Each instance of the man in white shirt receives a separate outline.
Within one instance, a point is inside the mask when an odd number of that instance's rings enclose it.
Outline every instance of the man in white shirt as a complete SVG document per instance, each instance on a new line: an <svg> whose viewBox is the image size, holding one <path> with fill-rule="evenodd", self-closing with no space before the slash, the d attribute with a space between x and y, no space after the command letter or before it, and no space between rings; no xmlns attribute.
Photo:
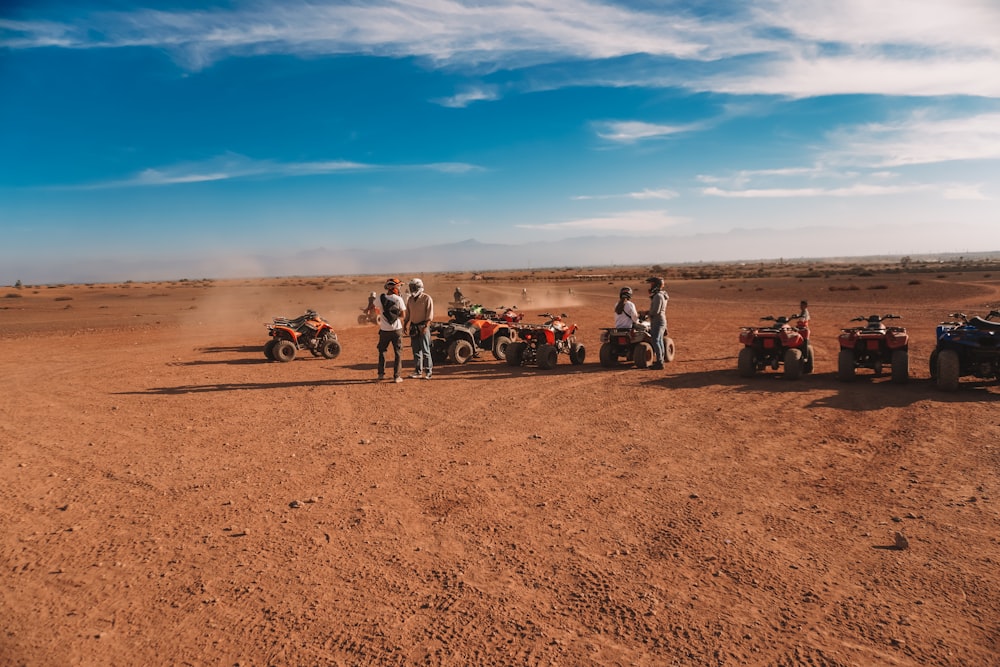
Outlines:
<svg viewBox="0 0 1000 667"><path fill-rule="evenodd" d="M379 332L378 353L378 380L384 379L386 361L384 354L391 343L394 353L394 382L399 383L403 380L401 376L402 366L402 341L403 321L406 314L405 304L399 294L399 288L402 283L398 278L391 278L386 281L385 286L386 293L380 296L382 308L378 318Z"/></svg>
<svg viewBox="0 0 1000 667"><path fill-rule="evenodd" d="M615 307L616 318L615 319L615 328L624 329L631 329L639 320L639 316L637 308L631 299L633 295L632 288L627 286L620 289L619 300Z"/></svg>

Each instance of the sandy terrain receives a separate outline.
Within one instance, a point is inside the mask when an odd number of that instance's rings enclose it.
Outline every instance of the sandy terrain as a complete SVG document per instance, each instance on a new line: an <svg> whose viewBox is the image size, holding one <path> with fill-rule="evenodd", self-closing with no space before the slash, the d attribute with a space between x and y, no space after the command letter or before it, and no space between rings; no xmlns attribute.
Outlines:
<svg viewBox="0 0 1000 667"><path fill-rule="evenodd" d="M580 325L588 363L546 371L508 367L489 358L437 369L433 381L374 382L376 328L356 325L357 310L383 277L51 286L0 289L0 610L0 665L1000 665L1000 386L966 377L956 394L939 393L927 379L934 325L954 309L983 314L1000 303L1000 272L943 273L689 278L668 277L670 330L679 354L665 371L602 369L597 362L599 327L609 326L620 280L577 281L543 271L474 283L468 275L423 276L442 313L456 284L486 306L517 304L530 314L559 309ZM810 300L817 371L795 383L773 374L743 380L736 374L738 328L764 315L791 314L803 296ZM865 372L850 385L835 381L836 334L851 316L896 311L911 333L911 383L899 386ZM311 307L333 321L344 349L336 360L300 356L285 365L264 360L265 322ZM908 538L908 549L896 549L897 532Z"/></svg>

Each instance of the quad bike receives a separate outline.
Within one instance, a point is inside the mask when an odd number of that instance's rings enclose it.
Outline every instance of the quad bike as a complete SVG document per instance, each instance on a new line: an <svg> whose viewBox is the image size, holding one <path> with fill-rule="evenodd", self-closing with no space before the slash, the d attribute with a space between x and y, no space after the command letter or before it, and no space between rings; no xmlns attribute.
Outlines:
<svg viewBox="0 0 1000 667"><path fill-rule="evenodd" d="M842 381L854 380L856 368L866 368L874 370L876 376L882 375L884 365L891 367L891 378L893 383L905 383L908 379L908 335L905 328L896 326L886 326L883 321L891 319L898 319L899 315L887 314L882 316L876 315L865 317L861 316L853 318L851 322L865 322L862 326L844 328L839 336L840 351L838 357L838 365L837 378Z"/></svg>
<svg viewBox="0 0 1000 667"><path fill-rule="evenodd" d="M445 323L431 323L431 353L434 361L440 363L446 361L462 364L479 355L481 350L489 350L495 359L502 361L506 358L506 352L515 334L510 325L521 321L522 315L513 308L500 307L501 312L484 309L480 306L464 307L448 309L450 321Z"/></svg>
<svg viewBox="0 0 1000 667"><path fill-rule="evenodd" d="M773 322L773 325L754 327L742 327L739 338L744 347L738 354L738 372L743 377L751 377L758 371L768 368L777 371L780 366L784 365L783 376L789 379L799 379L803 373L811 373L814 366L814 352L809 340L809 329L807 323L800 319L799 315L773 317L769 316L761 318L762 321ZM794 326L790 321L798 319Z"/></svg>
<svg viewBox="0 0 1000 667"><path fill-rule="evenodd" d="M1000 311L991 310L985 318L977 316L967 318L963 313L954 313L949 316L959 321L943 322L936 327L937 345L930 358L930 373L938 388L947 391L956 391L959 386L959 377L972 376L985 379L1000 378Z"/></svg>
<svg viewBox="0 0 1000 667"><path fill-rule="evenodd" d="M521 325L515 328L516 340L507 347L506 358L507 365L518 366L525 364L536 364L540 368L546 370L556 367L559 353L567 353L572 364L577 365L584 363L586 354L584 345L576 341L575 333L578 325L566 325L562 320L566 315L557 316L549 313L539 315L547 320L542 325Z"/></svg>
<svg viewBox="0 0 1000 667"><path fill-rule="evenodd" d="M357 318L358 325L373 324L377 324L380 311L378 308L374 308L370 309L366 308L360 308L361 312Z"/></svg>
<svg viewBox="0 0 1000 667"><path fill-rule="evenodd" d="M624 357L626 362L634 362L636 368L646 368L651 364L654 356L649 320L643 319L630 328L604 328L601 335L602 344L599 353L601 366L612 368L619 365L620 358ZM675 356L675 342L664 332L664 362L672 362Z"/></svg>
<svg viewBox="0 0 1000 667"><path fill-rule="evenodd" d="M264 346L264 354L270 360L285 362L293 360L297 350L308 350L315 356L322 356L327 359L334 359L340 354L341 348L336 334L329 323L312 310L308 310L305 314L293 319L277 317L270 323L265 324L271 338Z"/></svg>

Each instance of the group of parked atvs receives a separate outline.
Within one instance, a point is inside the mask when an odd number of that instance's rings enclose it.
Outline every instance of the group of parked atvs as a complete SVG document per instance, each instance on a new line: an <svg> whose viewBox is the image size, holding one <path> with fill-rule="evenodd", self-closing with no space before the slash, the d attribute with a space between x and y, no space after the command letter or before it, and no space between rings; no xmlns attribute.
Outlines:
<svg viewBox="0 0 1000 667"><path fill-rule="evenodd" d="M464 303L448 309L449 321L431 323L431 353L436 363L463 364L485 352L511 366L534 365L545 370L556 367L560 354L566 354L573 365L585 363L586 347L576 339L577 325L564 323L565 314L542 313L542 324L523 323L524 314L512 306L493 310ZM957 391L960 377L1000 378L1000 311L992 310L984 317L953 313L951 319L936 326L936 347L930 357L930 376L939 389ZM765 325L742 327L738 338L744 347L739 352L737 366L740 375L748 378L761 371L781 369L785 378L794 379L813 372L816 360L808 323L801 315L761 317ZM870 369L878 376L888 369L893 383L903 383L909 380L909 337L905 328L885 323L899 318L898 314L872 315L853 318L859 325L843 328L838 338L837 379L851 382L859 369ZM336 334L327 321L311 310L294 319L279 317L266 325L269 337L263 352L268 359L281 362L291 361L298 350L308 350L312 355L334 360L342 351ZM649 366L653 358L653 345L648 322L642 321L630 329L608 328L601 330L600 365L611 368L630 362L640 369ZM674 341L664 333L665 361L673 361L676 351Z"/></svg>
<svg viewBox="0 0 1000 667"><path fill-rule="evenodd" d="M948 391L957 391L960 377L969 376L985 379L1000 378L1000 311L991 310L986 317L968 317L962 313L951 313L952 320L940 323L936 329L936 346L930 357L930 375L938 388ZM905 327L887 326L884 322L900 318L895 314L876 315L851 319L862 324L841 329L838 340L837 378L842 381L852 381L858 369L869 369L879 376L888 368L893 383L903 383L909 380L909 338ZM795 379L812 372L815 364L815 351L809 339L809 324L798 315L760 318L768 325L741 328L740 341L744 346L738 355L738 371L742 377L752 377L757 371L782 369L785 378Z"/></svg>

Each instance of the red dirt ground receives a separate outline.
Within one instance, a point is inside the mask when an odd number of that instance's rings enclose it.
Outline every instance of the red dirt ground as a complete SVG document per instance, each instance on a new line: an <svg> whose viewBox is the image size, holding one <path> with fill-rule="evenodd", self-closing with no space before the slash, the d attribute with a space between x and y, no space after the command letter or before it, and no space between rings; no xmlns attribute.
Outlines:
<svg viewBox="0 0 1000 667"><path fill-rule="evenodd" d="M588 363L548 371L509 367L487 357L459 367L439 365L432 381L374 382L376 327L356 325L358 309L382 277L295 279L26 287L0 299L3 398L0 410L0 663L7 665L1000 665L1000 425L997 384L964 377L958 393L941 393L927 378L935 324L957 309L982 314L1000 302L1000 280L981 272L860 276L668 279L670 331L679 353L665 371L603 369L597 362L599 328L610 325L620 280L574 281L540 271L473 283L467 275L424 276L442 316L455 285L486 306L518 304L533 322L545 309L567 312L588 346ZM810 299L817 371L794 383L771 373L744 380L737 375L738 329L764 315L792 314L801 297ZM911 333L911 383L896 386L865 371L850 385L835 380L837 334L851 317L896 311ZM276 315L297 316L309 306L335 323L344 351L335 361L305 355L283 364L264 360L264 323ZM897 532L908 538L908 549L894 548Z"/></svg>

